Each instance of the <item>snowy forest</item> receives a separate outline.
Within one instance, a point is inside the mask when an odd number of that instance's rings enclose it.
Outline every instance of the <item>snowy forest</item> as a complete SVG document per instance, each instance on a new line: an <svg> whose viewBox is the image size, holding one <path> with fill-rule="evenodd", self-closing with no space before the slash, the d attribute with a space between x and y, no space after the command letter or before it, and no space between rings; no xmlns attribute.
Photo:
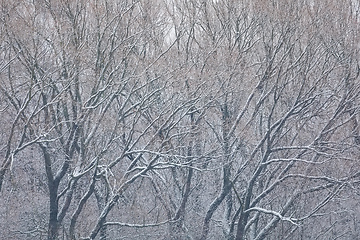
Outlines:
<svg viewBox="0 0 360 240"><path fill-rule="evenodd" d="M18 240L118 240L122 239L169 240L297 240L360 239L360 6L357 0L51 0L1 0L0 49L0 238Z"/></svg>

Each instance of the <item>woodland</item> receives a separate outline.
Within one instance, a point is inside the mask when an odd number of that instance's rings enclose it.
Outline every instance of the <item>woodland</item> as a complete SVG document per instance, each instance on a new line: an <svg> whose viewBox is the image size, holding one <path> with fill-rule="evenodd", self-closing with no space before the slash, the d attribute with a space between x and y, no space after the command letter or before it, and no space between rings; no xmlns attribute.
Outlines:
<svg viewBox="0 0 360 240"><path fill-rule="evenodd" d="M297 240L360 239L360 6L357 0L92 0L1 0L0 15L0 238L19 240L118 240L122 239L171 240L273 240L286 239Z"/></svg>

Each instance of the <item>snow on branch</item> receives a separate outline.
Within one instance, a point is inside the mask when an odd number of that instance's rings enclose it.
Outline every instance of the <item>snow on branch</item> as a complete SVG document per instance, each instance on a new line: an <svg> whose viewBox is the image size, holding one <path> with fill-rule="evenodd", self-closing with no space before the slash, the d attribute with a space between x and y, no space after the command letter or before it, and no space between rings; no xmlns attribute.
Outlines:
<svg viewBox="0 0 360 240"><path fill-rule="evenodd" d="M291 224L298 225L296 222L298 221L297 219L289 217L282 216L280 213L275 211L262 208L257 207L253 207L248 209L244 212L248 212L255 211L267 214L269 214L273 215L277 217L283 221L287 221L291 223Z"/></svg>
<svg viewBox="0 0 360 240"><path fill-rule="evenodd" d="M177 221L168 220L167 221L159 222L160 223L138 224L125 223L117 222L108 222L104 223L104 226L119 226L123 227L140 228L151 227L155 227L163 225L170 223L173 223Z"/></svg>

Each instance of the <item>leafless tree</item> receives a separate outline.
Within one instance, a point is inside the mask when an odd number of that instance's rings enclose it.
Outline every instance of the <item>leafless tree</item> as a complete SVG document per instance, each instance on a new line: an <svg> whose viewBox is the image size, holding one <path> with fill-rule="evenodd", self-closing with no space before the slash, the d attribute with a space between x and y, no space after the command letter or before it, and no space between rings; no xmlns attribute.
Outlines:
<svg viewBox="0 0 360 240"><path fill-rule="evenodd" d="M359 147L359 26L358 5L352 0L341 5L331 0L319 3L312 1L241 1L224 0L210 1L145 1L70 0L58 1L38 0L34 1L3 1L1 6L0 83L0 107L2 131L0 138L0 187L2 235L16 239L134 239L269 239L325 239L332 238L353 239L358 237L358 191L360 172L358 165ZM23 205L11 199L28 199Z"/></svg>

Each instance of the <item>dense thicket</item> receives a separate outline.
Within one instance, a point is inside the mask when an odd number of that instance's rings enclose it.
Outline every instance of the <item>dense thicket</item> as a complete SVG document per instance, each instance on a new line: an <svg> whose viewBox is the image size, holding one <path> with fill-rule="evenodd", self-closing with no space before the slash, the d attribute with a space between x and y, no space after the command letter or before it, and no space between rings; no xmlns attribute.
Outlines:
<svg viewBox="0 0 360 240"><path fill-rule="evenodd" d="M318 1L298 0L244 1L220 0L214 1L86 0L2 0L1 4L0 53L0 168L0 236L7 239L229 239L360 239L359 190L360 171L359 158L360 137L359 126L360 95L359 36L359 4L355 1Z"/></svg>

